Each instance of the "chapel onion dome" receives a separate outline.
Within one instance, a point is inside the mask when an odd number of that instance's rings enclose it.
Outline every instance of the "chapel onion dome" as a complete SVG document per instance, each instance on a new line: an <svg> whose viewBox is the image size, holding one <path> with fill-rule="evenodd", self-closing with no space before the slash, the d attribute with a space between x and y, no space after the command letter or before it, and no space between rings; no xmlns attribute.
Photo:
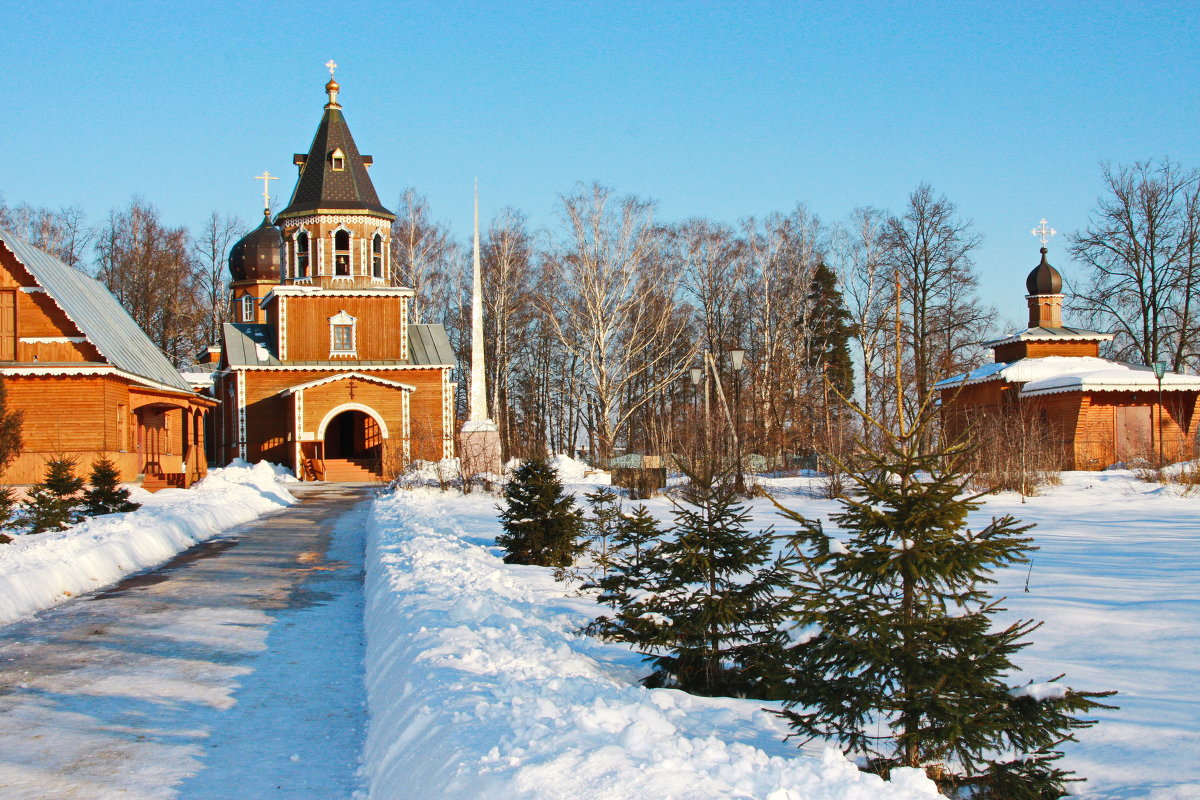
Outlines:
<svg viewBox="0 0 1200 800"><path fill-rule="evenodd" d="M251 280L270 281L279 281L281 273L281 259L282 237L278 229L271 223L269 212L265 212L262 224L237 242L231 250L229 258L229 271L233 281Z"/></svg>
<svg viewBox="0 0 1200 800"><path fill-rule="evenodd" d="M1029 274L1026 281L1027 295L1052 295L1061 294L1062 288L1062 279L1060 273L1046 260L1047 248L1041 247L1041 261Z"/></svg>

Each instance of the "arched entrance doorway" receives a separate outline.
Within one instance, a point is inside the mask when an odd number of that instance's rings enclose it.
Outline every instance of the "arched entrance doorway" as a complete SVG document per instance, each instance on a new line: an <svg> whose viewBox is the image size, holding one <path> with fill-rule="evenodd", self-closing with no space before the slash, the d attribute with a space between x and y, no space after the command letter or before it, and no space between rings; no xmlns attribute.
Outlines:
<svg viewBox="0 0 1200 800"><path fill-rule="evenodd" d="M339 459L377 463L382 454L383 435L378 422L370 415L360 410L352 409L340 412L327 422L324 433L324 455L326 459Z"/></svg>

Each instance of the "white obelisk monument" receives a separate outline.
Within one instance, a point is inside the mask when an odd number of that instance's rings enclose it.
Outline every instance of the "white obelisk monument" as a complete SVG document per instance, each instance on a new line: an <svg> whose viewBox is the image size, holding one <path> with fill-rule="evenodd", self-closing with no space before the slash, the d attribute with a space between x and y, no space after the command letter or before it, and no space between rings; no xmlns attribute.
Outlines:
<svg viewBox="0 0 1200 800"><path fill-rule="evenodd" d="M459 448L462 464L463 475L467 478L489 474L499 475L501 468L501 452L498 426L489 418L487 400L483 329L478 197L478 186L476 181L474 203L474 228L471 348L469 415L461 430Z"/></svg>

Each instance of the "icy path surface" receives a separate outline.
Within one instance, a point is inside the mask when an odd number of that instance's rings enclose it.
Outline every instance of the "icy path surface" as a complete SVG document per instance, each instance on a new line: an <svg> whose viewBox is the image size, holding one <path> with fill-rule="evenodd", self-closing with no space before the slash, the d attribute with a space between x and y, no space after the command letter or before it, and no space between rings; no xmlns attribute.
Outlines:
<svg viewBox="0 0 1200 800"><path fill-rule="evenodd" d="M112 589L73 601L0 630L0 797L18 800L38 799L297 797L352 798L360 789L357 771L366 718L362 685L362 532L369 489L321 486L301 490L302 504L230 531L187 552L158 571L132 577Z"/></svg>

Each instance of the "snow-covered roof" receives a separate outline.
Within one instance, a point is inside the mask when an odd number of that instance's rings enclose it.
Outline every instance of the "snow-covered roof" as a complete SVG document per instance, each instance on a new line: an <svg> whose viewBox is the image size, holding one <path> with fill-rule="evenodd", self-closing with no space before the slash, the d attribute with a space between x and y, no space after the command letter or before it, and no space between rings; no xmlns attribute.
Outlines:
<svg viewBox="0 0 1200 800"><path fill-rule="evenodd" d="M989 364L967 373L942 380L934 386L938 389L951 389L961 385L971 385L999 379L1021 385L1021 395L1025 396L1078 391L1124 391L1157 390L1160 386L1151 367L1123 363L1096 357L1075 357L1054 356L1038 358L1026 358L1014 362ZM1162 380L1162 391L1200 391L1200 376L1167 373Z"/></svg>
<svg viewBox="0 0 1200 800"><path fill-rule="evenodd" d="M1018 331L1001 338L983 343L984 346L991 347L1022 341L1109 341L1114 338L1115 334L1070 327L1042 327L1038 326Z"/></svg>

